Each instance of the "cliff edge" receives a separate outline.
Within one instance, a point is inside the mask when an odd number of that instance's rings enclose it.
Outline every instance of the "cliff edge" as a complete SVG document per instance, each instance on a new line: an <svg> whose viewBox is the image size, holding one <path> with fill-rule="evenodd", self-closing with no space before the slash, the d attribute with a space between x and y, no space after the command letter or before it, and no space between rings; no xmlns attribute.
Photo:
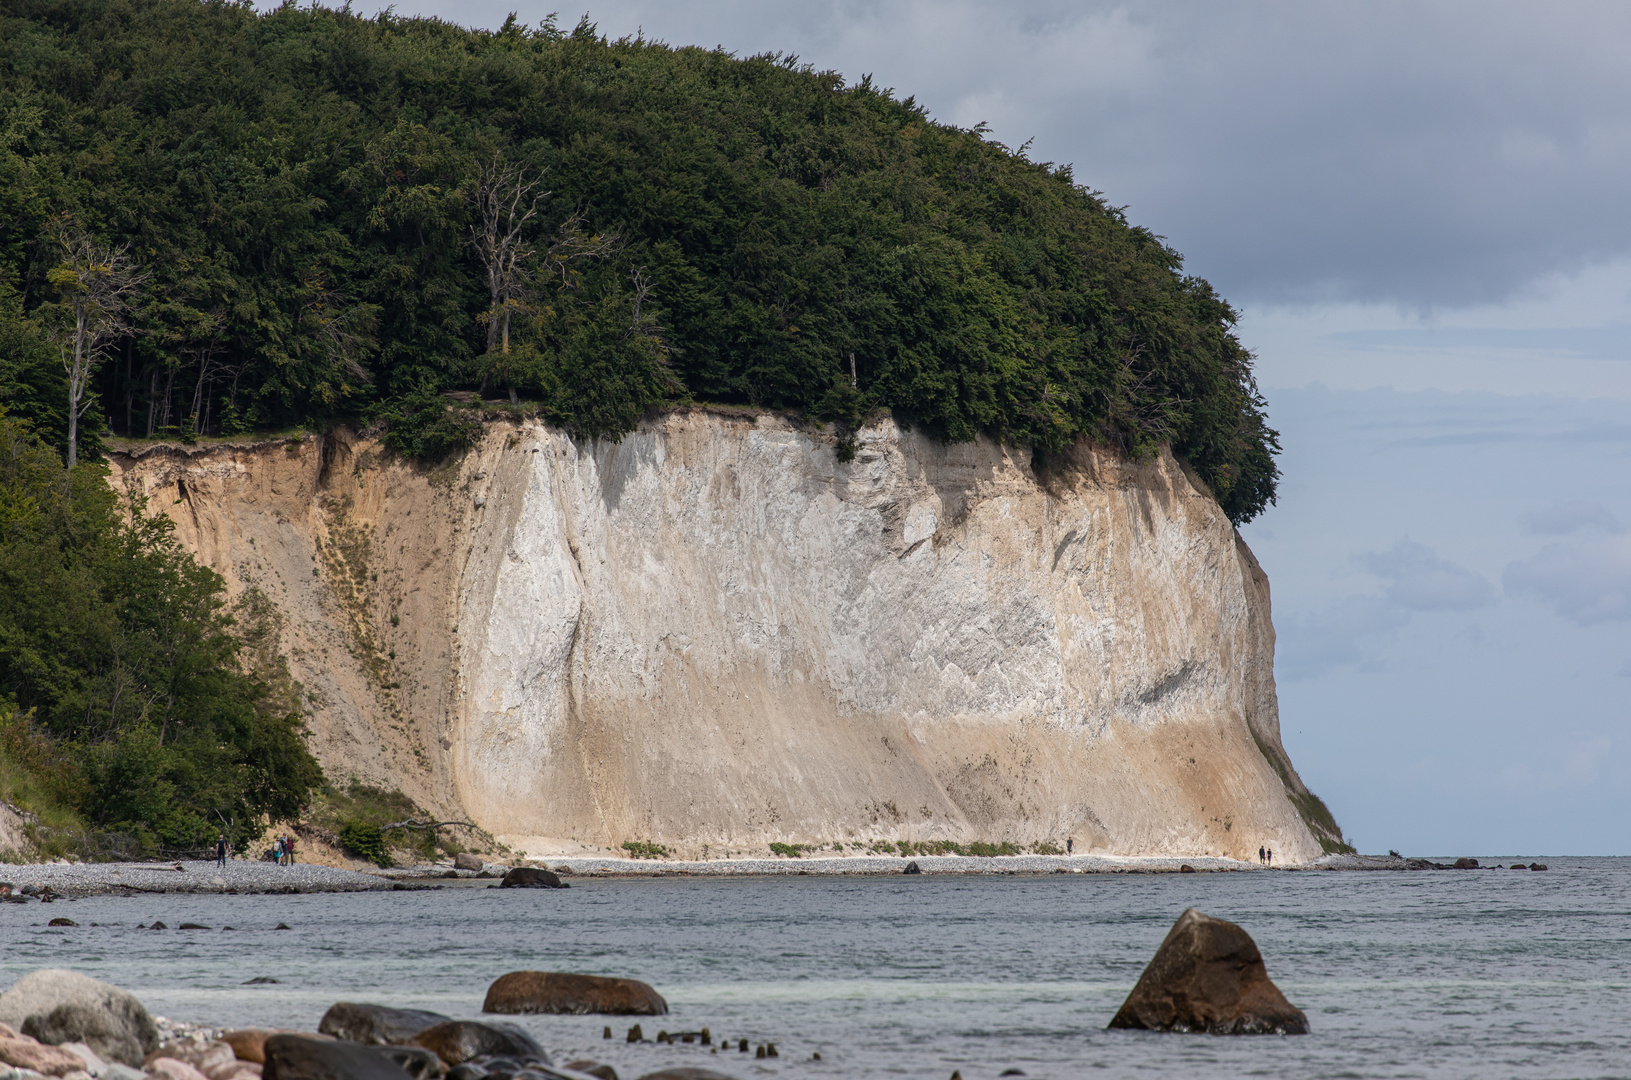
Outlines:
<svg viewBox="0 0 1631 1080"><path fill-rule="evenodd" d="M174 520L180 541L271 615L311 715L314 750L330 775L398 787L426 807L468 818L521 850L545 854L652 841L683 855L762 850L768 842L859 845L888 840L1075 844L1078 853L1253 856L1266 843L1288 862L1312 859L1341 835L1298 778L1280 743L1267 579L1217 504L1169 454L1138 463L1087 447L1038 475L1025 454L984 441L948 446L884 420L858 432L854 460L838 462L831 434L780 418L691 409L656 416L620 442L577 441L540 423L491 424L479 446L444 468L423 470L345 432L278 444L131 448L114 454L113 482Z"/></svg>

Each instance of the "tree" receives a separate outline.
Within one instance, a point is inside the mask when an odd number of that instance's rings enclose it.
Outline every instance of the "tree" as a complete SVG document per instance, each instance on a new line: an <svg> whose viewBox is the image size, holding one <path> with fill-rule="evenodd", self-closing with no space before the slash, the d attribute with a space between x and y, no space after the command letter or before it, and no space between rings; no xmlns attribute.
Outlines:
<svg viewBox="0 0 1631 1080"><path fill-rule="evenodd" d="M496 151L491 161L480 165L472 194L477 217L470 230L470 242L484 266L491 302L486 316L488 354L492 354L496 345L502 357L500 376L507 382L512 402L517 398L507 360L510 350L510 329L513 316L522 305L529 274L529 263L537 249L524 236L529 223L538 215L538 204L551 193L539 190L541 177L528 177L524 168L504 160L502 153Z"/></svg>
<svg viewBox="0 0 1631 1080"><path fill-rule="evenodd" d="M554 313L552 307L536 302L534 283L550 282L559 292L573 288L577 274L572 265L578 261L603 257L618 249L619 237L588 232L581 211L569 213L540 252L537 240L528 240L529 227L537 216L540 203L554 193L540 189L541 177L528 177L525 168L505 161L499 152L480 168L472 192L477 219L470 229L470 243L481 260L489 282L490 306L486 314L488 358L485 375L497 378L507 386L512 403L518 401L514 384L520 365L512 355L511 332L515 316L532 314L542 321ZM535 350L528 349L524 356L533 358Z"/></svg>
<svg viewBox="0 0 1631 1080"><path fill-rule="evenodd" d="M128 328L126 317L131 302L148 278L128 256L129 245L117 247L99 243L71 217L63 214L50 225L51 240L60 249L62 260L46 277L62 296L50 329L68 378L67 466L71 471L77 463L79 422L95 402L88 390L93 372Z"/></svg>

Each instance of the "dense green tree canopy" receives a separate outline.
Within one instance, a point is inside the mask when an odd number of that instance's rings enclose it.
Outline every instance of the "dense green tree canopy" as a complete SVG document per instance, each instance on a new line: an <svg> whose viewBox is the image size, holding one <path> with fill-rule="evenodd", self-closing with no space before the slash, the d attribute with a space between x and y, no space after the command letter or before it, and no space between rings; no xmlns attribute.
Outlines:
<svg viewBox="0 0 1631 1080"><path fill-rule="evenodd" d="M61 457L14 419L0 412L0 750L14 758L36 752L58 800L74 808L91 828L134 835L146 847L205 848L222 829L238 844L257 834L264 820L294 817L322 776L302 740L302 721L270 641L258 641L255 596L239 607L248 620L236 628L225 611L222 580L179 548L167 518L130 511L109 485L105 466L90 462L65 472Z"/></svg>
<svg viewBox="0 0 1631 1080"><path fill-rule="evenodd" d="M929 118L912 100L777 56L750 57L599 36L591 25L470 31L438 21L289 6L258 15L250 5L192 0L10 0L0 12L0 350L0 387L46 432L58 422L42 356L58 254L44 238L64 213L106 244L126 244L152 276L96 383L108 428L140 436L165 427L228 433L364 414L388 420L399 448L434 454L468 436L438 402L446 389L521 393L579 435L620 437L652 406L688 397L793 409L847 428L878 408L951 441L984 433L1049 454L1084 436L1141 453L1167 442L1205 478L1235 521L1249 519L1274 498L1276 446L1228 305L1163 242L1059 169ZM498 291L478 245L484 177L507 171L528 210L517 275Z"/></svg>

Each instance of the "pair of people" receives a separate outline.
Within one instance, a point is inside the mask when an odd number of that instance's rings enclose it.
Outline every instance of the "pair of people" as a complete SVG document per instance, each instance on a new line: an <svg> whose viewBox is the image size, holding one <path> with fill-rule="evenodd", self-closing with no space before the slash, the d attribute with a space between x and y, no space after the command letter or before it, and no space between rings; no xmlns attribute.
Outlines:
<svg viewBox="0 0 1631 1080"><path fill-rule="evenodd" d="M1268 866L1272 866L1272 849L1267 849L1261 845L1258 852L1260 864Z"/></svg>
<svg viewBox="0 0 1631 1080"><path fill-rule="evenodd" d="M294 839L290 836L280 836L275 838L272 850L273 861L280 865L292 865L294 861Z"/></svg>

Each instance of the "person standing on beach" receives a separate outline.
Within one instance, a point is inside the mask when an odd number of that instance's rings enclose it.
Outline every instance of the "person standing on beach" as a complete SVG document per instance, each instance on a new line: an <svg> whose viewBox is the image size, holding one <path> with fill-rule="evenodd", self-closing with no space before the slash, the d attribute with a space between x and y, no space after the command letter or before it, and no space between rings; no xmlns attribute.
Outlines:
<svg viewBox="0 0 1631 1080"><path fill-rule="evenodd" d="M1260 846L1258 854L1260 864L1266 864L1266 855L1264 846Z"/></svg>
<svg viewBox="0 0 1631 1080"><path fill-rule="evenodd" d="M286 861L286 865L293 865L295 861L295 852L294 839L292 835L285 835L283 848Z"/></svg>
<svg viewBox="0 0 1631 1080"><path fill-rule="evenodd" d="M1272 869L1272 849L1267 849L1266 854L1266 864Z"/></svg>
<svg viewBox="0 0 1631 1080"><path fill-rule="evenodd" d="M218 867L224 868L226 864L227 849L227 845L223 834L219 834L216 849L216 854Z"/></svg>
<svg viewBox="0 0 1631 1080"><path fill-rule="evenodd" d="M1073 838L1067 837L1067 854L1073 854Z"/></svg>

